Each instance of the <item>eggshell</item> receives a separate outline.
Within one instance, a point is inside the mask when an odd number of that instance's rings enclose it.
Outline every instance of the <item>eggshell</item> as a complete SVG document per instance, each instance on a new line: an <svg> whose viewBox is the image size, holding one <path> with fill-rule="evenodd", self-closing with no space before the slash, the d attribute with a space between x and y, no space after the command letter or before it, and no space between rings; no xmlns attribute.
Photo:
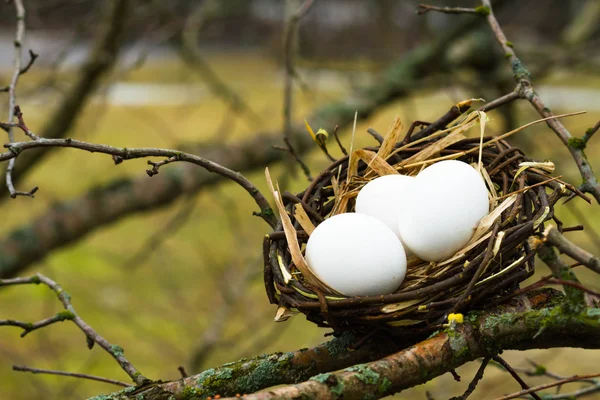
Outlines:
<svg viewBox="0 0 600 400"><path fill-rule="evenodd" d="M319 279L334 289L347 296L367 296L388 294L392 293L399 287L405 276L407 263L404 250L400 242L393 232L382 222L368 215L353 213L346 213L330 217L317 226L309 238L306 248L305 258L311 270Z"/></svg>
<svg viewBox="0 0 600 400"><path fill-rule="evenodd" d="M489 211L488 191L481 175L471 165L455 160L448 160L436 163L428 167L418 174L406 199L399 213L398 222L399 231L405 246L421 259L429 261L439 261L450 257L470 240L479 222Z"/></svg>
<svg viewBox="0 0 600 400"><path fill-rule="evenodd" d="M375 179L366 184L360 191L357 196L355 209L357 213L369 215L385 223L394 233L402 241L398 225L399 221L398 217L400 208L404 208L403 203L410 191L415 178L404 175L386 175Z"/></svg>

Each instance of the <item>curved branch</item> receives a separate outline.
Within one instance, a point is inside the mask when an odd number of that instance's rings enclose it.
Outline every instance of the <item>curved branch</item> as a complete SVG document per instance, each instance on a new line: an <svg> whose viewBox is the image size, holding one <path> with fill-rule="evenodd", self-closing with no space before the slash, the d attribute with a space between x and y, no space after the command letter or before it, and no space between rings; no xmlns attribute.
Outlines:
<svg viewBox="0 0 600 400"><path fill-rule="evenodd" d="M174 162L181 161L188 162L199 166L211 172L218 174L235 182L247 191L255 201L261 211L259 215L273 228L277 225L277 221L268 202L262 193L246 178L241 174L210 160L194 155L175 150L156 148L119 148L107 145L90 143L71 139L53 139L37 138L36 140L6 144L5 146L9 151L0 154L0 162L16 158L24 151L37 148L58 147L65 147L83 150L93 153L102 153L112 155L114 162L118 164L124 160L149 157L169 157L165 161L157 163L151 161L147 162L154 167L147 172L151 176L158 174L158 168L163 165Z"/></svg>

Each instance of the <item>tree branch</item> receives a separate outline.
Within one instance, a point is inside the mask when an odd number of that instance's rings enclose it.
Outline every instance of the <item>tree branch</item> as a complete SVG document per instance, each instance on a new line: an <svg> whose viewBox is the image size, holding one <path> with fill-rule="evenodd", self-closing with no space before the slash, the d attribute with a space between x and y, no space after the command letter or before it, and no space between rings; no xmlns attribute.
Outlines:
<svg viewBox="0 0 600 400"><path fill-rule="evenodd" d="M58 284L49 278L39 273L34 276L29 278L21 278L2 280L0 278L0 287L12 285L33 284L44 284L54 292L63 306L65 310L59 313L54 317L43 321L52 321L44 324L37 323L38 327L33 328L34 324L30 324L30 326L22 326L23 323L0 323L0 325L8 325L19 326L23 328L25 333L59 321L70 320L74 322L77 326L85 335L90 349L96 343L112 356L138 386L148 381L123 355L123 349L116 345L112 345L85 322L77 313L71 303L71 296Z"/></svg>
<svg viewBox="0 0 600 400"><path fill-rule="evenodd" d="M541 116L545 118L553 115L551 111L535 91L533 88L530 74L516 54L512 42L508 41L494 14L490 0L482 0L483 7L487 7L487 19L488 23L512 68L514 78L518 85L518 92L521 98L527 99L532 106L536 109ZM584 153L585 143L582 143L582 139L575 138L562 124L558 119L548 119L547 124L555 133L569 150L578 167L584 183L582 185L580 189L584 192L591 193L599 204L600 202L600 186Z"/></svg>
<svg viewBox="0 0 600 400"><path fill-rule="evenodd" d="M551 289L542 289L514 299L511 304L487 311L473 312L466 316L464 324L455 325L415 345L380 359L374 354L360 356L365 350L369 353L382 346L382 342L376 338L354 352L344 350L349 344L339 347L333 360L331 351L322 351L322 347L303 352L270 355L238 362L177 381L161 384L144 392L131 393L121 392L112 395L111 400L134 399L136 394L152 395L155 400L168 399L170 395L182 400L186 396L229 396L253 392L278 384L300 382L312 376L310 380L290 386L286 386L245 396L249 399L300 398L314 399L362 398L368 396L382 397L425 382L477 358L494 356L499 350L565 347L600 348L600 309L589 309L581 313L572 313L558 305L565 299L561 293ZM356 356L353 363L340 362L339 356ZM316 358L309 369L305 369L306 365L296 363L301 359L306 361ZM349 365L355 365L339 372L327 373ZM320 368L322 373L314 376L315 368ZM378 360L366 363L365 357Z"/></svg>
<svg viewBox="0 0 600 400"><path fill-rule="evenodd" d="M102 153L112 155L116 165L124 160L149 157L169 157L164 162L149 162L153 167L149 175L158 174L158 168L163 165L179 161L187 162L198 165L207 170L218 174L235 182L247 191L255 201L261 210L260 215L273 229L276 225L277 221L267 200L257 188L241 174L212 161L192 154L185 153L175 150L155 148L121 148L100 144L96 144L70 139L51 139L40 138L32 141L11 143L4 146L10 151L0 154L0 162L15 158L24 151L37 148L56 147L65 147L83 150L93 153Z"/></svg>
<svg viewBox="0 0 600 400"><path fill-rule="evenodd" d="M600 274L600 259L577 246L571 242L563 235L553 225L549 225L544 232L544 238L547 243L557 248L561 252L566 254L570 257L579 262L591 270L599 274Z"/></svg>
<svg viewBox="0 0 600 400"><path fill-rule="evenodd" d="M40 136L48 139L64 137L71 129L76 119L87 103L90 95L95 89L99 81L115 63L121 43L127 19L130 0L107 0L106 16L101 22L94 47L80 69L80 73L72 87L49 118L47 123L40 131ZM44 157L45 151L32 151L18 160L17 169L13 171L13 178L17 182L38 162ZM0 190L0 198L11 192ZM14 108L14 103L11 107L11 113ZM12 119L7 120L11 123Z"/></svg>
<svg viewBox="0 0 600 400"><path fill-rule="evenodd" d="M133 386L133 385L120 381L107 378L80 373L42 369L33 368L25 366L21 366L13 365L12 370L22 372L29 372L35 374L43 374L65 376L84 379L92 380L116 385L125 387L129 387Z"/></svg>
<svg viewBox="0 0 600 400"><path fill-rule="evenodd" d="M133 391L129 389L100 398L107 400L137 399L137 396L158 400L165 399L180 399L220 395L231 396L253 392L269 386L293 382L300 382L317 374L351 366L357 363L371 361L396 351L403 346L402 342L395 344L390 341L370 342L355 350L349 350L357 342L357 338L350 334L344 334L339 337L310 349L304 349L293 352L264 355L248 359L243 359L175 381L158 384L152 387Z"/></svg>

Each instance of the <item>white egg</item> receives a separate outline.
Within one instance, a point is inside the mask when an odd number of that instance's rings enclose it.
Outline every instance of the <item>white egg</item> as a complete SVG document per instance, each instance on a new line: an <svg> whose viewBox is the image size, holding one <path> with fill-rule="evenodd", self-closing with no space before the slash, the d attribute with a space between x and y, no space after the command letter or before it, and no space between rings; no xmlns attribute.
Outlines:
<svg viewBox="0 0 600 400"><path fill-rule="evenodd" d="M480 221L489 211L488 191L484 181L479 172L466 163L454 160L448 160L436 163L426 168L416 177L410 193L405 200L399 214L398 223L400 233L405 246L421 259L429 261L440 261L449 257L468 243Z"/></svg>
<svg viewBox="0 0 600 400"><path fill-rule="evenodd" d="M337 291L347 296L368 296L388 294L393 293L400 285L405 277L407 262L404 250L400 242L392 231L382 222L368 215L352 213L346 213L337 215L327 219L317 226L309 238L306 248L305 258L312 272L322 281Z"/></svg>
<svg viewBox="0 0 600 400"><path fill-rule="evenodd" d="M410 191L410 187L416 178L403 175L386 175L375 179L366 184L360 191L357 197L355 209L357 213L369 215L378 219L386 224L396 235L401 240L398 224L398 215L403 203Z"/></svg>

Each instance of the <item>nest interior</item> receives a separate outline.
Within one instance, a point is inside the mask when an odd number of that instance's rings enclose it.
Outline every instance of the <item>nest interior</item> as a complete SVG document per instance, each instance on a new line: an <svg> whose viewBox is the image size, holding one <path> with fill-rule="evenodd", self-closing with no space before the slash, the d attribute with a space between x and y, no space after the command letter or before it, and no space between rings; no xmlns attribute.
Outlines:
<svg viewBox="0 0 600 400"><path fill-rule="evenodd" d="M549 175L553 170L553 163L535 163L505 140L511 133L494 137L482 137L466 138L463 133L476 125L485 124L480 113L473 113L454 126L441 130L429 129L429 136L408 134L400 141L401 124L396 120L379 146L360 149L334 162L314 179L306 190L297 194L275 192L282 220L274 232L265 237L263 249L265 264L264 276L266 291L271 302L279 306L277 319L284 320L291 312L299 311L317 325L333 328L335 332L372 330L376 326L393 332L409 329L436 329L451 313L462 312L506 299L519 288L519 283L533 274L535 251L527 240L543 231L544 222L553 218L553 204L576 189ZM395 293L381 296L347 297L331 291L302 267L294 248L302 249L312 229L325 219L338 213L354 211L354 198L362 186L378 176L393 173L416 175L422 168L444 159L454 159L478 166L490 193L491 211L481 222L470 242L450 258L436 263L410 258L405 279Z"/></svg>

